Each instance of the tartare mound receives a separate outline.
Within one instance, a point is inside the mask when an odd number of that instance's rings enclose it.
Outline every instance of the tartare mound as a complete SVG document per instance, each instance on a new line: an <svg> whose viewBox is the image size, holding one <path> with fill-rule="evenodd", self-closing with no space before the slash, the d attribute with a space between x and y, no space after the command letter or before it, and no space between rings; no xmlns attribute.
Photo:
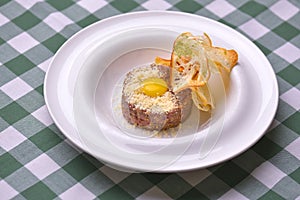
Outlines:
<svg viewBox="0 0 300 200"><path fill-rule="evenodd" d="M163 130L178 126L182 122L188 117L192 106L192 98L190 89L186 89L176 93L173 92L170 84L170 68L162 65L151 64L150 66L135 68L131 71L127 73L123 83L122 98L122 112L125 119L131 124L149 130ZM150 96L140 91L143 85L143 82L150 78L158 78L163 80L166 82L167 90L162 94L158 96Z"/></svg>

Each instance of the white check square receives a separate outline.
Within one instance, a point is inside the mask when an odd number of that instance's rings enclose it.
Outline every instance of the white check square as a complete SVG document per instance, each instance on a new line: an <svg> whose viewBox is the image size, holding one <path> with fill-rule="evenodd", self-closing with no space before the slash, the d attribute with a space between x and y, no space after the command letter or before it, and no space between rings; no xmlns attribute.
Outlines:
<svg viewBox="0 0 300 200"><path fill-rule="evenodd" d="M141 5L148 10L166 10L171 7L173 6L167 2L163 0L149 0L145 2Z"/></svg>
<svg viewBox="0 0 300 200"><path fill-rule="evenodd" d="M0 26L1 26L5 24L10 21L10 20L0 13Z"/></svg>
<svg viewBox="0 0 300 200"><path fill-rule="evenodd" d="M275 53L287 61L291 63L292 63L297 60L300 59L300 49L296 47L292 44L288 42L286 43L274 51Z"/></svg>
<svg viewBox="0 0 300 200"><path fill-rule="evenodd" d="M300 108L300 93L299 89L298 89L294 87L292 88L286 92L281 95L280 98L291 106L297 110L299 110Z"/></svg>
<svg viewBox="0 0 300 200"><path fill-rule="evenodd" d="M39 2L41 2L44 0L15 0L25 8L28 9L30 8L35 4Z"/></svg>
<svg viewBox="0 0 300 200"><path fill-rule="evenodd" d="M30 49L39 44L39 42L32 37L27 33L25 32L23 32L21 33L10 40L8 42L12 47L18 51L18 52L23 53Z"/></svg>
<svg viewBox="0 0 300 200"><path fill-rule="evenodd" d="M18 193L15 189L11 187L8 183L3 180L0 180L0 195L1 199L10 199L17 195Z"/></svg>
<svg viewBox="0 0 300 200"><path fill-rule="evenodd" d="M0 137L0 147L7 151L9 151L21 143L26 140L26 137L13 127L11 126L5 129L5 130L1 132Z"/></svg>
<svg viewBox="0 0 300 200"><path fill-rule="evenodd" d="M100 168L100 171L110 178L114 183L118 183L122 181L124 179L130 175L129 173L118 171L107 166L104 166Z"/></svg>
<svg viewBox="0 0 300 200"><path fill-rule="evenodd" d="M165 200L171 200L172 198L167 195L160 189L156 186L153 187L141 195L136 198L136 200L152 200L154 196L156 199Z"/></svg>
<svg viewBox="0 0 300 200"><path fill-rule="evenodd" d="M108 4L106 1L102 0L82 0L78 2L78 6L79 5L87 10L92 13L103 7Z"/></svg>
<svg viewBox="0 0 300 200"><path fill-rule="evenodd" d="M281 0L277 2L270 7L270 10L276 14L279 17L284 20L288 20L289 19L299 12L299 9L288 1L286 0Z"/></svg>
<svg viewBox="0 0 300 200"><path fill-rule="evenodd" d="M254 177L268 187L271 188L277 183L284 177L285 177L285 173L284 173L271 163L268 161L266 161L256 168L251 174Z"/></svg>
<svg viewBox="0 0 300 200"><path fill-rule="evenodd" d="M202 170L198 170L186 172L182 172L178 173L182 178L193 186L197 185L199 183L203 180L210 175L211 175L211 172L209 170L205 169L200 169Z"/></svg>
<svg viewBox="0 0 300 200"><path fill-rule="evenodd" d="M25 165L26 168L33 174L38 178L41 180L43 179L60 168L61 167L46 154L41 154L40 156L34 159Z"/></svg>
<svg viewBox="0 0 300 200"><path fill-rule="evenodd" d="M234 6L233 6L229 3L226 1L220 0L216 0L206 6L206 9L210 10L212 12L221 18L222 18L227 15L234 11L235 10L236 10Z"/></svg>
<svg viewBox="0 0 300 200"><path fill-rule="evenodd" d="M45 105L43 106L37 110L32 113L32 115L40 121L45 125L48 126L52 124L53 122L52 118L51 118L47 108Z"/></svg>
<svg viewBox="0 0 300 200"><path fill-rule="evenodd" d="M247 198L240 193L238 192L234 189L230 189L229 191L224 194L224 195L220 197L220 199L225 200L248 200L248 198Z"/></svg>
<svg viewBox="0 0 300 200"><path fill-rule="evenodd" d="M81 199L87 200L91 200L95 198L95 195L92 193L82 185L79 182L72 187L63 193L59 196L61 199L68 200L83 200Z"/></svg>
<svg viewBox="0 0 300 200"><path fill-rule="evenodd" d="M68 25L73 23L74 22L67 17L61 13L55 12L57 13L52 13L43 20L44 22L45 23L57 32L61 31L64 27Z"/></svg>
<svg viewBox="0 0 300 200"><path fill-rule="evenodd" d="M53 57L49 58L50 59L46 60L40 64L37 66L45 72L47 71L50 65L52 58Z"/></svg>
<svg viewBox="0 0 300 200"><path fill-rule="evenodd" d="M264 26L256 20L254 19L252 19L248 21L240 26L239 28L242 30L253 39L255 40L261 37L266 34L269 30Z"/></svg>
<svg viewBox="0 0 300 200"><path fill-rule="evenodd" d="M295 141L291 142L285 149L293 155L299 160L300 160L300 137L298 137Z"/></svg>
<svg viewBox="0 0 300 200"><path fill-rule="evenodd" d="M32 88L31 86L30 86L24 81L20 78L18 77L14 79L0 87L0 91L1 90L7 95L14 100L18 99L26 94L33 89Z"/></svg>

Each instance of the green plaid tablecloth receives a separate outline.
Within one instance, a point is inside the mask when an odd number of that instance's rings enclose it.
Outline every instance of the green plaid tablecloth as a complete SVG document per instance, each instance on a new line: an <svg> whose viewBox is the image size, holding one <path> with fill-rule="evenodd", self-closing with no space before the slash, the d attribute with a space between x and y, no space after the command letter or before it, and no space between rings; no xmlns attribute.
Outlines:
<svg viewBox="0 0 300 200"><path fill-rule="evenodd" d="M300 0L263 0L259 1L237 0L215 0L95 0L0 0L0 199L135 199L230 199L234 200L253 199L300 199L300 33ZM152 173L138 173L134 174L116 171L73 146L56 127L49 115L43 97L43 84L45 73L53 56L60 46L75 33L92 23L117 14L143 10L158 10L174 10L192 13L214 19L232 27L245 35L257 45L268 58L276 73L280 91L279 107L273 123L266 134L258 143L241 155L229 161L210 168L181 173L160 174Z"/></svg>

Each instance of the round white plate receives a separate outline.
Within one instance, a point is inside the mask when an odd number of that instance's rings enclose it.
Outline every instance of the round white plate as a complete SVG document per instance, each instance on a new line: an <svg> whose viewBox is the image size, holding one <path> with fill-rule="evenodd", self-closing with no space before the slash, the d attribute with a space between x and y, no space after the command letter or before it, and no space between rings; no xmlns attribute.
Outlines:
<svg viewBox="0 0 300 200"><path fill-rule="evenodd" d="M68 139L83 150L105 163L123 170L141 171L172 172L208 167L232 158L248 149L261 138L274 118L278 102L278 88L275 74L267 59L259 49L245 37L236 31L220 23L200 16L178 12L154 11L148 11L124 14L112 17L93 24L82 30L69 39L58 51L54 57L46 74L44 88L46 104L51 116L58 127ZM194 109L190 117L177 129L164 133L175 137L149 137L155 132L149 132L129 126L123 118L120 109L120 91L124 75L132 68L145 65L153 62L156 56L168 58L175 38L182 32L190 32L197 36L206 33L212 38L213 45L236 50L239 55L239 61L232 71L229 79L223 84L218 77L212 78L212 93L216 100L216 108L213 113L209 115Z"/></svg>

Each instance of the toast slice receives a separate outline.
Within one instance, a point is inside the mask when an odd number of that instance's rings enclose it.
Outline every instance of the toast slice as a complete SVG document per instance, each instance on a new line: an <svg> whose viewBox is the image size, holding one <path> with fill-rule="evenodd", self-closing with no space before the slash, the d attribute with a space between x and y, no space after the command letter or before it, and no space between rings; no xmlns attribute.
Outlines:
<svg viewBox="0 0 300 200"><path fill-rule="evenodd" d="M209 111L215 107L213 99L209 90L209 88L208 84L205 84L205 85L197 87L192 87L192 99L195 105L199 110L206 111L206 112Z"/></svg>

